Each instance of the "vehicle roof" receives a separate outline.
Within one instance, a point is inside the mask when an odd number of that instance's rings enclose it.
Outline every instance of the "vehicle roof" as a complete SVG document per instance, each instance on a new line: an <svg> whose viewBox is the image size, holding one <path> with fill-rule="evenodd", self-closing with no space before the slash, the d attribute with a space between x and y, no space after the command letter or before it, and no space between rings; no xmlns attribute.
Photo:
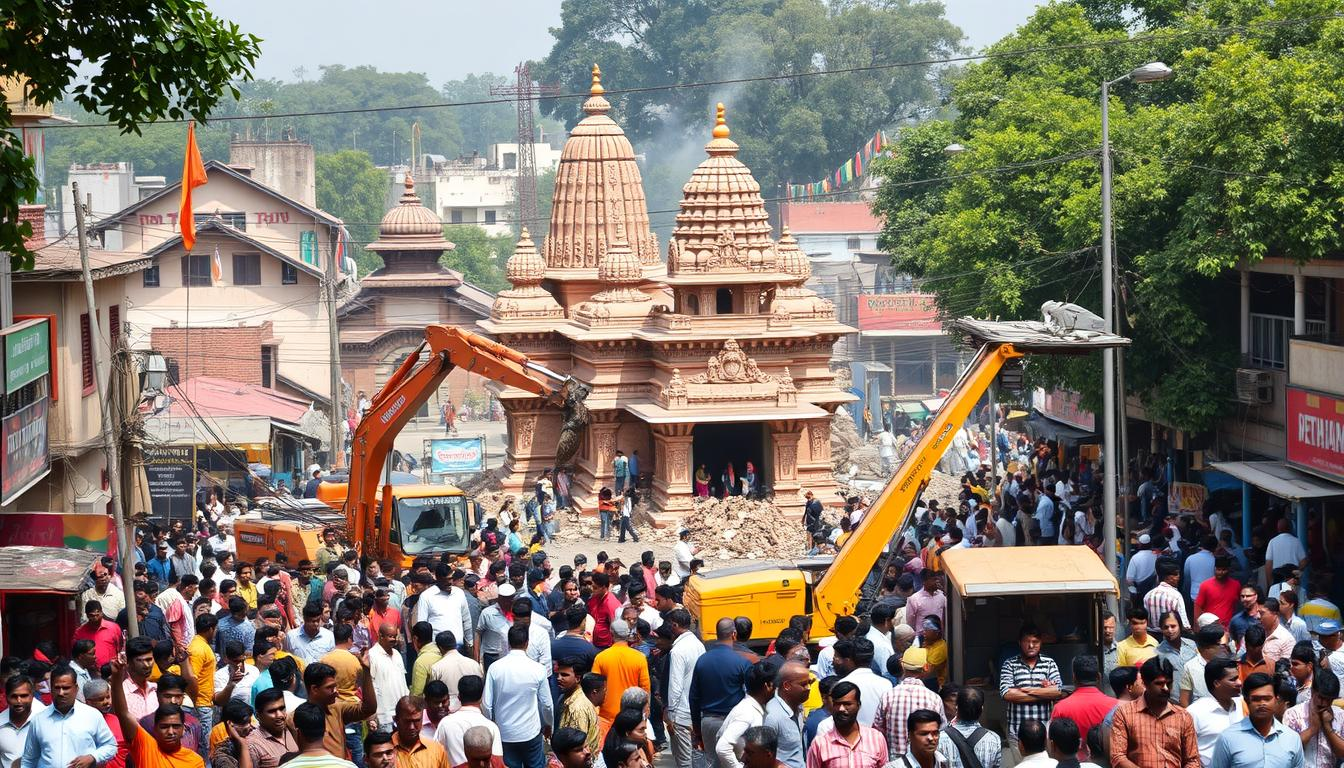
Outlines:
<svg viewBox="0 0 1344 768"><path fill-rule="evenodd" d="M1020 547L956 548L945 551L942 556L945 571L954 588L964 597L1022 594L1119 592L1118 582L1092 550L1085 546L1062 545L1058 546Z"/></svg>
<svg viewBox="0 0 1344 768"><path fill-rule="evenodd" d="M393 485L393 492L396 497L409 498L440 496L457 496L464 495L462 491L455 486L447 484L437 485L423 484ZM379 494L381 495L381 486L379 486Z"/></svg>

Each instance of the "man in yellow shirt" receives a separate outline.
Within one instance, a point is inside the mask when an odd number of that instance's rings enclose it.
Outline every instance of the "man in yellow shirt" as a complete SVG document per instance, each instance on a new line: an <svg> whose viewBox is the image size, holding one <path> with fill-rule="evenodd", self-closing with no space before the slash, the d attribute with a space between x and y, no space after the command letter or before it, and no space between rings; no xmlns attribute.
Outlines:
<svg viewBox="0 0 1344 768"><path fill-rule="evenodd" d="M333 629L335 648L323 656L320 661L335 668L337 697L341 701L359 701L356 693L359 683L359 676L364 667L353 651L353 627L348 624L337 624Z"/></svg>
<svg viewBox="0 0 1344 768"><path fill-rule="evenodd" d="M1117 667L1136 666L1157 654L1158 640L1148 633L1148 612L1142 605L1134 605L1127 615L1131 635L1117 643Z"/></svg>
<svg viewBox="0 0 1344 768"><path fill-rule="evenodd" d="M928 667L932 673L936 675L940 686L946 682L948 659L948 651L946 642L942 635L940 619L936 616L930 614L922 619L921 647L926 651Z"/></svg>
<svg viewBox="0 0 1344 768"><path fill-rule="evenodd" d="M236 594L245 600L250 610L255 611L258 606L258 590L254 580L254 566L250 563L242 562L237 566L236 579Z"/></svg>
<svg viewBox="0 0 1344 768"><path fill-rule="evenodd" d="M214 614L206 613L195 618L195 635L188 646L187 675L188 689L194 688L193 712L201 723L202 732L210 733L212 725L214 687L217 659L212 647L216 635L218 619Z"/></svg>

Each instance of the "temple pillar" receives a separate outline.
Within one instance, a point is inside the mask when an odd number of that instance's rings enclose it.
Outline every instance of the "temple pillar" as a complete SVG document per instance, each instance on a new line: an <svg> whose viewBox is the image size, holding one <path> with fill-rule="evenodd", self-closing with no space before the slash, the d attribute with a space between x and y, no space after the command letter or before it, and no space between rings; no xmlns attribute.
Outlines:
<svg viewBox="0 0 1344 768"><path fill-rule="evenodd" d="M587 512L594 512L597 506L598 494L603 486L614 486L614 474L612 470L612 462L616 448L617 432L620 426L620 412L613 410L595 410L590 413L590 421L585 433L585 438L577 460L577 470L571 487L576 507Z"/></svg>
<svg viewBox="0 0 1344 768"><path fill-rule="evenodd" d="M677 518L693 509L693 495L691 457L693 424L687 423L651 425L654 443L653 507L658 510L658 522L675 523Z"/></svg>
<svg viewBox="0 0 1344 768"><path fill-rule="evenodd" d="M810 491L826 505L836 504L838 487L831 462L830 441L831 421L829 416L824 419L815 419L804 422L806 429L806 442L800 447L797 475L797 483L801 492Z"/></svg>
<svg viewBox="0 0 1344 768"><path fill-rule="evenodd" d="M546 403L539 398L500 399L501 406L504 410L508 429L506 455L502 481L504 492L520 494L531 488L531 479L540 474L542 468L552 465L554 458L555 441L546 439L554 430L549 422L556 419L544 420Z"/></svg>
<svg viewBox="0 0 1344 768"><path fill-rule="evenodd" d="M784 513L791 516L801 516L803 508L803 500L800 493L801 488L799 480L799 451L804 425L796 420L769 422L771 437L771 452L773 460L771 484L774 492L774 503Z"/></svg>

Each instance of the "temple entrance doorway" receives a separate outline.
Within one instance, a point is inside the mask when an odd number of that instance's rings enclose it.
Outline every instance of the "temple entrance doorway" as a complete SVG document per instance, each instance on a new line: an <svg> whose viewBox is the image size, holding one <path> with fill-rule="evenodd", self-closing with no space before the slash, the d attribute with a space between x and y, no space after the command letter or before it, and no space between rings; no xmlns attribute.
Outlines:
<svg viewBox="0 0 1344 768"><path fill-rule="evenodd" d="M763 422L749 423L730 423L696 424L692 434L692 476L703 463L711 479L711 495L722 496L723 490L721 478L729 463L733 464L739 483L748 460L754 465L757 476L756 486L759 492L768 489L770 481L765 469L769 464L767 453L767 427Z"/></svg>

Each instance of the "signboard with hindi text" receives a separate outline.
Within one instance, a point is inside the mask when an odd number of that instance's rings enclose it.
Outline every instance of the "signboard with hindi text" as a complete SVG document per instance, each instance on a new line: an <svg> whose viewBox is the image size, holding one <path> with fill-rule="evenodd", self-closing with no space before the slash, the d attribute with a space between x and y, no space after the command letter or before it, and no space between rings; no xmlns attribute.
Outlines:
<svg viewBox="0 0 1344 768"><path fill-rule="evenodd" d="M49 438L48 429L49 398L44 393L38 399L0 418L0 505L8 505L50 472Z"/></svg>
<svg viewBox="0 0 1344 768"><path fill-rule="evenodd" d="M1286 460L1289 465L1335 480L1344 480L1344 398L1289 385L1286 389Z"/></svg>
<svg viewBox="0 0 1344 768"><path fill-rule="evenodd" d="M485 467L485 436L480 435L468 437L442 438L427 440L431 474L468 474L482 471Z"/></svg>
<svg viewBox="0 0 1344 768"><path fill-rule="evenodd" d="M857 306L856 321L860 331L892 331L920 335L935 334L942 331L933 294L915 293L902 293L880 294L864 293L856 296Z"/></svg>
<svg viewBox="0 0 1344 768"><path fill-rule="evenodd" d="M0 332L3 337L4 394L8 395L50 373L49 321L44 318L27 320L9 327Z"/></svg>
<svg viewBox="0 0 1344 768"><path fill-rule="evenodd" d="M190 521L194 518L196 459L195 446L147 446L144 450L144 469L150 497L152 518L162 521L182 520Z"/></svg>

